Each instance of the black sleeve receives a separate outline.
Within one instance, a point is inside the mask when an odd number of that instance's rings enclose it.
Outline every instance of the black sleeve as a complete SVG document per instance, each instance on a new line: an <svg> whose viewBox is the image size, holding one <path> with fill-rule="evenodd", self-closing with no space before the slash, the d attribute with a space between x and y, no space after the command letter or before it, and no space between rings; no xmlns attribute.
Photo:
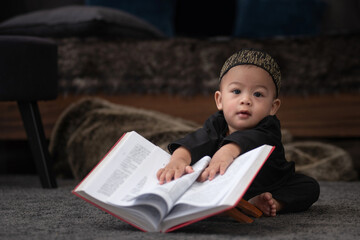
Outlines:
<svg viewBox="0 0 360 240"><path fill-rule="evenodd" d="M178 147L182 146L189 150L191 154L191 165L198 161L204 156L208 156L212 157L213 154L218 150L219 142L222 137L219 136L226 125L224 125L223 115L218 112L210 117L205 123L203 127L172 143L167 147L172 154Z"/></svg>
<svg viewBox="0 0 360 240"><path fill-rule="evenodd" d="M266 144L278 147L281 143L281 138L280 123L276 116L268 116L263 119L256 127L247 130L237 131L228 136L223 139L222 146L228 143L233 142L237 144L240 148L242 154L253 149L262 145Z"/></svg>
<svg viewBox="0 0 360 240"><path fill-rule="evenodd" d="M252 129L242 131L238 131L226 137L223 142L222 145L226 144L230 142L234 142L240 146L241 154L251 150L264 144L275 146L275 149L270 156L261 169L248 190L248 193L256 193L254 196L266 191L271 191L286 183L291 175L294 174L295 170L294 162L288 162L285 157L284 148L281 141L281 136L280 123L276 116L267 116L255 127Z"/></svg>
<svg viewBox="0 0 360 240"><path fill-rule="evenodd" d="M280 123L276 117L277 116L269 116L263 119L255 128L247 130L237 131L225 137L227 129L227 124L221 111L220 111L210 117L205 123L203 127L172 143L167 147L172 154L178 147L182 146L189 150L191 154L191 164L193 164L202 158L202 157L207 155L212 157L219 148L228 143L233 142L240 146L241 154L251 150L264 144L275 146L277 150L282 148L281 139Z"/></svg>

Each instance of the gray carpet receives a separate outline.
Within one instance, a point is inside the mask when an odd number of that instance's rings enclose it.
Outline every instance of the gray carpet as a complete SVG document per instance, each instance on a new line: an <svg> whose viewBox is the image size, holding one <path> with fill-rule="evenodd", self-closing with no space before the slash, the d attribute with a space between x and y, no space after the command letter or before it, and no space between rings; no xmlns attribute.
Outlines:
<svg viewBox="0 0 360 240"><path fill-rule="evenodd" d="M112 239L194 239L198 240L205 239L343 239L360 239L360 182L320 182L321 188L320 200L307 212L292 214L279 215L273 218L262 217L251 224L240 224L225 216L216 216L193 224L171 233L164 234L160 233L144 233L121 221L108 214L101 211L70 193L77 183L72 180L58 180L59 188L55 189L41 189L38 176L10 175L0 175L0 239Z"/></svg>

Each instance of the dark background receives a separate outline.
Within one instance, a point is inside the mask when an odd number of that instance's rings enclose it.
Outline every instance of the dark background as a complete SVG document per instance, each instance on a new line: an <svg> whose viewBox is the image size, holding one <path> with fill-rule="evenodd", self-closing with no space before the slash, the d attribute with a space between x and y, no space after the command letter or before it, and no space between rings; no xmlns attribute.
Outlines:
<svg viewBox="0 0 360 240"><path fill-rule="evenodd" d="M334 0L251 0L251 4L247 4L249 10L246 17L252 17L251 9L255 8L260 16L253 16L260 19L266 15L274 21L281 21L281 15L274 11L275 7L285 13L293 15L292 21L296 21L297 17L304 27L304 18L310 24L316 20L316 31L307 31L313 34L327 34L360 33L360 0L348 0L344 1ZM168 0L175 2L175 9L173 23L175 31L175 36L206 37L219 36L227 36L232 35L235 26L236 14L240 10L235 7L240 3L247 2L246 0L228 0L224 1L220 0ZM1 22L14 16L42 9L49 9L69 5L86 5L85 0L6 0L1 2L0 7L0 22ZM124 2L129 1L132 5L135 3L141 5L143 0L123 0ZM313 11L309 11L309 7L313 9L315 5L318 8ZM300 29L287 29L289 31L300 31ZM299 27L300 23L295 23L294 27ZM264 8L259 11L259 6ZM294 15L299 14L299 16Z"/></svg>
<svg viewBox="0 0 360 240"><path fill-rule="evenodd" d="M239 0L220 0L216 1L212 0L168 0L171 1L176 1L173 24L175 30L174 37L199 37L234 36L235 20L240 16L237 16L237 4ZM302 16L308 14L311 19L316 20L316 26L315 31L309 31L308 34L317 35L348 35L360 33L360 0L323 0L320 11L315 11L316 15L313 17L314 12L302 12ZM27 141L0 141L0 160L1 162L0 173L34 173L35 171L30 150ZM15 16L28 13L39 10L48 9L69 5L84 5L86 0L6 0L1 2L0 7L0 23ZM358 140L354 143L353 139L344 139L336 145L350 146L354 153L358 148ZM284 4L284 6L295 0L270 0L266 1L250 0L254 3L262 4L260 3L272 4ZM264 8L262 12L271 16L275 19L280 16L273 14L271 8ZM337 143L338 139L325 139L328 141ZM138 1L141 5L141 0L130 0L134 2ZM251 12L246 13L251 17ZM304 4L310 2L304 0ZM286 12L286 6L282 9ZM287 37L285 33L283 37Z"/></svg>

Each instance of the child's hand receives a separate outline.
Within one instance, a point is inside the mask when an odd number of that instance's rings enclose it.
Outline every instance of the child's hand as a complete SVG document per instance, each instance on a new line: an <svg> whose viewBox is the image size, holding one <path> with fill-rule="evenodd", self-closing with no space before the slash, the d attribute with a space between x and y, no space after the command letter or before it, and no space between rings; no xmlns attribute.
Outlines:
<svg viewBox="0 0 360 240"><path fill-rule="evenodd" d="M170 161L165 167L158 170L157 175L160 184L164 184L165 182L169 182L174 179L180 178L181 176L185 174L192 173L193 171L192 167L190 166L189 165L191 161L191 155L189 151L183 147L179 147L172 155Z"/></svg>
<svg viewBox="0 0 360 240"><path fill-rule="evenodd" d="M213 180L217 173L220 173L220 175L223 175L228 167L233 162L235 158L239 156L241 151L239 146L237 144L233 143L229 143L221 147L213 156L208 167L204 170L202 174L199 176L198 181L202 182L208 180Z"/></svg>

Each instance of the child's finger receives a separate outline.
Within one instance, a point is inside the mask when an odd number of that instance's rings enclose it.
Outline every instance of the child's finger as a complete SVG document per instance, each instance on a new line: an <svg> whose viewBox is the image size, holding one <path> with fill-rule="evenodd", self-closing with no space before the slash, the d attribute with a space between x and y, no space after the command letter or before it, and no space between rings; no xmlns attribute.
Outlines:
<svg viewBox="0 0 360 240"><path fill-rule="evenodd" d="M230 164L224 163L223 162L220 166L220 172L219 170L221 176L222 175L226 172L226 171L229 165Z"/></svg>
<svg viewBox="0 0 360 240"><path fill-rule="evenodd" d="M169 170L166 174L165 178L166 182L170 182L173 178L175 174L175 170Z"/></svg>
<svg viewBox="0 0 360 240"><path fill-rule="evenodd" d="M158 170L156 175L158 180L160 180L160 177L164 170L163 168L162 168Z"/></svg>
<svg viewBox="0 0 360 240"><path fill-rule="evenodd" d="M207 180L208 178L208 169L205 169L198 178L197 180L200 182L203 182Z"/></svg>
<svg viewBox="0 0 360 240"><path fill-rule="evenodd" d="M210 181L214 179L218 171L218 168L213 168L211 169L210 169L208 178Z"/></svg>
<svg viewBox="0 0 360 240"><path fill-rule="evenodd" d="M185 171L186 174L189 174L195 171L193 169L191 166L186 166Z"/></svg>
<svg viewBox="0 0 360 240"><path fill-rule="evenodd" d="M159 177L158 180L159 178L159 184L164 184L165 178L165 174L162 172Z"/></svg>
<svg viewBox="0 0 360 240"><path fill-rule="evenodd" d="M186 169L182 170L178 169L175 171L174 178L174 179L178 179L179 178L184 174L185 170Z"/></svg>

